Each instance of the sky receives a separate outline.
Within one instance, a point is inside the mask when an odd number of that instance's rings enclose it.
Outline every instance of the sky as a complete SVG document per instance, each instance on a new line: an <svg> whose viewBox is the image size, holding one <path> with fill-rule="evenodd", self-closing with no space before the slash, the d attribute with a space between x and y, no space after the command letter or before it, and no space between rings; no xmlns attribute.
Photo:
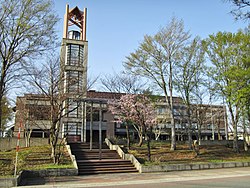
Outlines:
<svg viewBox="0 0 250 188"><path fill-rule="evenodd" d="M220 31L235 32L239 29L248 26L242 21L235 21L233 17L229 12L233 7L228 3L226 3L222 0L137 0L54 0L55 9L61 20L57 26L59 39L62 38L63 24L63 17L65 13L65 7L67 3L71 9L78 5L80 11L87 7L87 38L89 47L88 50L88 76L92 77L101 76L105 74L112 74L114 71L118 73L123 70L122 62L125 61L125 57L135 50L143 39L143 36L147 34L152 35L156 33L160 28L166 26L170 21L173 16L183 20L186 30L189 30L193 37L197 35L204 39L210 34L214 34ZM95 89L98 89L98 84Z"/></svg>

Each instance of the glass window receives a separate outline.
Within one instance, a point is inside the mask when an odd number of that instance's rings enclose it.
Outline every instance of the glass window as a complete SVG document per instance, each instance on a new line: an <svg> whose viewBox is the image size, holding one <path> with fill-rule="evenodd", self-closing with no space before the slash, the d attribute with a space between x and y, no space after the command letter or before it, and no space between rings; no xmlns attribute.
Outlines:
<svg viewBox="0 0 250 188"><path fill-rule="evenodd" d="M69 135L80 135L81 133L81 123L75 122L67 122L66 124L65 122L64 129L65 133L67 133Z"/></svg>
<svg viewBox="0 0 250 188"><path fill-rule="evenodd" d="M81 92L83 89L83 77L82 72L76 71L68 71L66 72L67 84L67 92Z"/></svg>
<svg viewBox="0 0 250 188"><path fill-rule="evenodd" d="M68 44L66 50L67 48L67 60L66 64L68 65L81 66L83 65L84 47L80 45L72 44Z"/></svg>
<svg viewBox="0 0 250 188"><path fill-rule="evenodd" d="M82 116L82 109L81 102L75 101L72 99L68 99L67 104L67 117L81 118Z"/></svg>

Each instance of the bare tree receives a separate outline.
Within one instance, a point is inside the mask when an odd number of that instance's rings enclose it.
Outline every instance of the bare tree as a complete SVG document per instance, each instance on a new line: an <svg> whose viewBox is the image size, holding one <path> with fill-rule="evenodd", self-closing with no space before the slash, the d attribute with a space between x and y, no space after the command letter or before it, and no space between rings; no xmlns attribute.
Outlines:
<svg viewBox="0 0 250 188"><path fill-rule="evenodd" d="M194 105L193 103L192 108L194 119L196 119L197 125L197 137L196 135L199 144L200 144L201 138L202 128L204 128L206 121L206 114L208 110L209 105L204 105L207 96L210 96L211 93L209 93L210 89L210 84L208 79L207 78L206 71L204 74L204 71L206 68L204 64L203 71L198 72L195 78L195 82L200 84L196 84L194 91L192 93L194 97L193 102L194 100Z"/></svg>
<svg viewBox="0 0 250 188"><path fill-rule="evenodd" d="M91 88L94 87L94 86L98 80L99 78L99 76L94 77L88 76L87 79L87 90L93 89Z"/></svg>
<svg viewBox="0 0 250 188"><path fill-rule="evenodd" d="M109 91L110 92L126 93L131 94L135 94L142 93L145 88L145 82L142 81L139 77L135 75L131 75L123 73L119 73L119 74L114 72L112 75L110 74L103 75L105 76L99 80L101 80L101 83L104 89Z"/></svg>
<svg viewBox="0 0 250 188"><path fill-rule="evenodd" d="M250 19L250 1L248 0L223 0L230 3L235 7L231 12L237 21L239 19L246 20L246 21Z"/></svg>
<svg viewBox="0 0 250 188"><path fill-rule="evenodd" d="M64 77L60 73L60 59L57 55L52 54L45 63L43 63L41 67L36 67L38 66L33 67L33 70L29 69L28 72L29 76L26 81L36 89L37 93L42 95L48 100L49 114L48 114L50 122L49 135L50 143L52 152L51 153L52 158L54 159L54 163L59 163L60 157L61 155L60 146L63 145L64 139L65 137L61 139L60 143L59 143L61 131L62 118L66 115L70 113L80 106L80 102L76 103L79 104L72 109L69 109L69 105L77 102L73 101L69 101L69 96L62 92L62 85L64 82ZM73 76L72 79L68 80L69 84L74 84L76 81ZM67 133L64 134L67 135ZM58 147L59 144L59 149Z"/></svg>
<svg viewBox="0 0 250 188"><path fill-rule="evenodd" d="M2 129L2 100L7 91L13 86L15 80L21 76L21 71L23 66L27 66L29 62L34 61L35 58L50 47L55 44L56 39L55 24L59 20L52 9L52 0L1 0L0 3L0 60L1 73L0 80L0 129Z"/></svg>
<svg viewBox="0 0 250 188"><path fill-rule="evenodd" d="M190 37L189 32L185 31L183 21L175 18L172 18L171 22L165 27L161 29L158 33L153 36L146 35L143 42L139 46L135 52L130 54L124 63L125 68L129 72L136 75L140 75L147 78L151 80L161 89L164 94L167 104L167 108L170 109L171 121L171 150L175 150L176 146L174 114L173 101L173 71L175 64L179 61L182 54L182 50L186 43ZM168 95L170 96L168 99Z"/></svg>
<svg viewBox="0 0 250 188"><path fill-rule="evenodd" d="M8 125L8 123L10 123L13 117L13 111L11 107L10 106L10 100L6 97L8 96L4 96L2 100L2 125L3 131L6 129ZM3 132L2 133L0 128L0 137L2 137Z"/></svg>
<svg viewBox="0 0 250 188"><path fill-rule="evenodd" d="M201 72L204 67L204 57L205 51L202 46L201 41L198 37L192 41L190 45L183 49L183 55L181 61L176 64L176 68L174 74L174 82L177 92L181 95L185 105L186 105L187 109L188 131L189 149L193 149L192 146L193 145L192 138L192 125L193 121L192 112L192 103L194 99L194 97L193 93L194 93L197 86L202 84L202 76Z"/></svg>

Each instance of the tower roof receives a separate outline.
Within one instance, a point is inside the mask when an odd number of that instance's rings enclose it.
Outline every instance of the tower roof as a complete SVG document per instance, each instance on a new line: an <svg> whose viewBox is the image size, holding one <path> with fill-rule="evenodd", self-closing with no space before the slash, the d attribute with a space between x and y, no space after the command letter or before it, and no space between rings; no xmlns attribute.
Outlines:
<svg viewBox="0 0 250 188"><path fill-rule="evenodd" d="M83 18L83 11L81 11L76 5L76 7L69 10L69 16L70 18L74 17L78 20L82 20Z"/></svg>
<svg viewBox="0 0 250 188"><path fill-rule="evenodd" d="M77 6L71 9L69 9L69 5L67 3L66 8L66 12L64 18L64 27L63 38L68 38L68 27L71 26L76 26L79 28L80 36L80 40L86 41L86 26L87 14L87 10L85 7L83 11L80 10Z"/></svg>

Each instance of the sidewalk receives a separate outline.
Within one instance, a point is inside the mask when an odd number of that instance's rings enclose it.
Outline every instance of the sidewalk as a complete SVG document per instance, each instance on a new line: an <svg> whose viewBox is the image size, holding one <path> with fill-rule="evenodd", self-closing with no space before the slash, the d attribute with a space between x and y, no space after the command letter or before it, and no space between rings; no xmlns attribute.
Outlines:
<svg viewBox="0 0 250 188"><path fill-rule="evenodd" d="M200 180L221 178L235 177L250 176L250 167L245 167L243 168L231 168L223 169L203 170L181 171L176 172L156 173L146 173L142 174L136 173L132 173L122 174L124 173L116 174L105 174L82 176L78 176L50 177L43 179L44 178L37 179L33 179L29 181L29 186L21 186L17 188L23 187L27 188L52 187L58 187L62 188L67 187L102 187L106 186L111 187L115 187L115 185L130 185L145 184L165 182L174 182L181 181Z"/></svg>

